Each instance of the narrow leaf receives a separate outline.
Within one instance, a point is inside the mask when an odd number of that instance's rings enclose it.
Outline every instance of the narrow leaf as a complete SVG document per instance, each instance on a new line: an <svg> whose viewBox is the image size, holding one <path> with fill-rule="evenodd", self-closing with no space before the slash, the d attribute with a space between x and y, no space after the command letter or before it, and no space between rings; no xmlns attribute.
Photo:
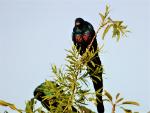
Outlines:
<svg viewBox="0 0 150 113"><path fill-rule="evenodd" d="M22 113L22 110L18 109L17 109L15 105L4 101L2 100L0 100L0 105L3 106L7 106L13 110L15 110L19 112L20 113Z"/></svg>
<svg viewBox="0 0 150 113"><path fill-rule="evenodd" d="M122 104L129 104L138 106L141 105L137 102L133 101L124 101L126 102L122 102Z"/></svg>
<svg viewBox="0 0 150 113"><path fill-rule="evenodd" d="M117 38L118 36L117 41L119 41L120 37L120 32L121 31L117 30Z"/></svg>
<svg viewBox="0 0 150 113"><path fill-rule="evenodd" d="M124 110L125 113L132 113L132 110L126 109L122 107L119 107Z"/></svg>
<svg viewBox="0 0 150 113"><path fill-rule="evenodd" d="M108 25L105 29L103 33L102 38L104 41L104 38L107 33L111 27L111 25Z"/></svg>
<svg viewBox="0 0 150 113"><path fill-rule="evenodd" d="M105 18L103 14L101 13L99 13L99 14L101 18L103 22Z"/></svg>
<svg viewBox="0 0 150 113"><path fill-rule="evenodd" d="M112 97L110 93L105 90L104 93L104 94L112 103Z"/></svg>
<svg viewBox="0 0 150 113"><path fill-rule="evenodd" d="M121 101L125 98L121 98L117 100L116 103L122 102Z"/></svg>
<svg viewBox="0 0 150 113"><path fill-rule="evenodd" d="M110 102L110 100L108 99L103 99L103 103L105 101Z"/></svg>
<svg viewBox="0 0 150 113"><path fill-rule="evenodd" d="M116 98L116 100L119 98L120 94L121 93L117 93Z"/></svg>

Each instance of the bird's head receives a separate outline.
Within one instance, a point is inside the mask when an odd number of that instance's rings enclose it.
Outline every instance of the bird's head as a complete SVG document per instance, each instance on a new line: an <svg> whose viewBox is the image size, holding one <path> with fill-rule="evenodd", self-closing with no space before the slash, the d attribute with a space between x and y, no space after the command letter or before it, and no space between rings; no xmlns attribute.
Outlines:
<svg viewBox="0 0 150 113"><path fill-rule="evenodd" d="M75 21L75 27L79 28L83 28L82 27L84 23L84 20L81 18L76 18Z"/></svg>

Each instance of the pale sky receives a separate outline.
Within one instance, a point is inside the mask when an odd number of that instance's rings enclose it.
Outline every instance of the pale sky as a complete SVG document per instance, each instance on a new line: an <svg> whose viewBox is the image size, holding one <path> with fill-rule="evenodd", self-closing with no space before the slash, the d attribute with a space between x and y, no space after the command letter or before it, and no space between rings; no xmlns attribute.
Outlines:
<svg viewBox="0 0 150 113"><path fill-rule="evenodd" d="M108 90L114 97L116 93L120 92L122 96L126 98L126 99L138 101L141 105L140 107L132 107L135 111L139 111L141 113L147 113L150 109L150 53L149 48L150 41L148 32L150 32L150 21L149 9L150 5L149 0L59 0L61 1L55 0L0 0L0 99L2 99L15 104L20 108L24 108L25 102L26 101L33 97L33 90L46 79L50 79L51 71L51 64L64 65L65 61L64 59L66 54L65 49L70 49L72 45L71 35L75 17L81 17L88 21L97 29L100 19L99 12L104 10L105 5L108 3L111 7L111 12L112 18L122 20L127 24L131 32L127 35L129 36L122 39L118 42L111 38L110 32L106 37L106 41L102 41L99 34L97 38L99 44L105 44L102 54L100 56L105 69L104 82L104 89ZM105 104L106 113L110 113L109 105ZM0 106L0 113L8 109ZM88 106L95 111L96 109L91 105ZM118 111L117 113L122 113L122 111Z"/></svg>

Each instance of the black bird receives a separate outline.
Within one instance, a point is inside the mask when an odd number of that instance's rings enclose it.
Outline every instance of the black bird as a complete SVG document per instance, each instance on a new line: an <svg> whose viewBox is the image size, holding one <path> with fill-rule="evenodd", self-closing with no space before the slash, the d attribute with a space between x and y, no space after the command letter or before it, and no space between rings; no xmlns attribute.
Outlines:
<svg viewBox="0 0 150 113"><path fill-rule="evenodd" d="M91 42L94 36L95 36L95 32L93 27L89 22L85 21L81 18L76 18L75 23L75 25L73 29L72 38L73 42L80 54L81 55L83 55L88 47L88 46ZM95 67L90 63L92 62L88 62L87 68L87 72L88 71L93 82L94 87L95 91L99 91L97 90L101 89L99 93L99 94L96 95L97 105L97 107L98 113L104 113L104 107L102 98L103 84L102 75L103 71L100 58L99 57L98 53L97 53L92 60L93 63L94 61ZM95 38L92 44L92 46L90 50L93 48L94 49L94 53L97 49L97 42L96 38ZM95 72L98 67L100 70L95 75L94 71Z"/></svg>
<svg viewBox="0 0 150 113"><path fill-rule="evenodd" d="M56 91L58 91L59 91L59 85L57 84L53 81L49 81L49 85L45 84L47 83L45 82L41 84L37 87L36 88L34 91L34 98L40 101L43 106L44 107L49 111L51 111L50 106L50 102L52 102L52 106L54 107L58 107L59 105L59 104L56 100L55 93L56 95ZM74 107L72 107L73 112L77 112L76 108ZM45 95L46 96L52 97L50 99L46 98L48 99L44 99ZM63 110L64 109L65 109L66 106L61 106ZM64 95L63 91L61 91L61 94ZM61 101L61 98L59 98L59 101ZM54 89L56 90L55 92ZM58 98L57 99L58 101Z"/></svg>
<svg viewBox="0 0 150 113"><path fill-rule="evenodd" d="M68 103L63 103L63 107L62 105L60 106L59 105L59 103L55 100L61 101L61 98L60 98L54 95L56 95L56 92L55 91L58 91L59 91L59 85L57 84L53 81L49 81L49 83L48 81L49 85L45 82L41 84L37 87L36 88L34 91L34 99L36 99L40 101L44 108L45 107L48 111L52 112L50 111L52 110L50 106L51 106L50 103L52 103L53 109L53 111L55 106L57 110L58 105L60 107L62 107L62 111L63 110L66 108L66 104ZM95 113L93 112L89 109L83 106L79 106L80 108L81 113ZM72 108L72 112L76 113L79 112L73 105ZM66 95L62 89L61 92L60 90L61 95ZM49 96L50 98L51 99L45 98L45 96ZM60 112L62 113L61 110ZM54 88L55 90L54 92Z"/></svg>

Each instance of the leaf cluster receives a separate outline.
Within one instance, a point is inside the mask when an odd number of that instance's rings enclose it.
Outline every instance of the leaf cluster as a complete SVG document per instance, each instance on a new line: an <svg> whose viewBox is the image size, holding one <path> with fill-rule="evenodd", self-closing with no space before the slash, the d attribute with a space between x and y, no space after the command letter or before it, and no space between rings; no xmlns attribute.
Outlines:
<svg viewBox="0 0 150 113"><path fill-rule="evenodd" d="M103 13L99 13L100 17L101 17L100 28L101 28L105 29L103 30L102 39L104 39L106 35L109 31L111 28L112 30L112 38L116 37L117 41L119 41L121 37L126 36L126 33L130 31L127 29L127 25L124 25L123 21L117 20L113 20L109 15L110 11L110 7L107 5L106 4L105 12Z"/></svg>
<svg viewBox="0 0 150 113"><path fill-rule="evenodd" d="M120 93L117 93L117 94L114 100L113 99L112 95L107 91L105 89L104 94L105 98L104 101L109 102L112 106L112 113L115 113L116 108L120 108L121 109L126 113L139 113L137 112L133 112L132 110L128 109L127 109L125 105L133 105L137 106L141 105L137 102L136 101L124 100L124 98L120 97Z"/></svg>

